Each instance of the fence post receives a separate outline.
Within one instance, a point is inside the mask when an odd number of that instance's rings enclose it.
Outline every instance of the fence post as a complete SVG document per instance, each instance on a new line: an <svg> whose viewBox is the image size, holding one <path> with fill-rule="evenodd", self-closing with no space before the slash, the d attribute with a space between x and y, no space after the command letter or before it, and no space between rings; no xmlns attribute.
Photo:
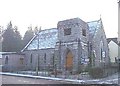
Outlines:
<svg viewBox="0 0 120 86"><path fill-rule="evenodd" d="M36 74L38 77L38 67L36 67Z"/></svg>
<svg viewBox="0 0 120 86"><path fill-rule="evenodd" d="M48 76L50 76L50 63L48 66Z"/></svg>
<svg viewBox="0 0 120 86"><path fill-rule="evenodd" d="M55 63L55 77L57 77L57 68Z"/></svg>

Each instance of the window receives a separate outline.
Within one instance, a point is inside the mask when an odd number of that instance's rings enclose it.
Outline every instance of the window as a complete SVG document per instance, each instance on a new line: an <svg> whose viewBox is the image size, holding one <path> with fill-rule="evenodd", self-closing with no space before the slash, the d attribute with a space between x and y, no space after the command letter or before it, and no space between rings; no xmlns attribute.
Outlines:
<svg viewBox="0 0 120 86"><path fill-rule="evenodd" d="M44 63L46 63L46 52L44 55Z"/></svg>
<svg viewBox="0 0 120 86"><path fill-rule="evenodd" d="M5 64L8 64L8 56L4 56L6 57L5 60Z"/></svg>
<svg viewBox="0 0 120 86"><path fill-rule="evenodd" d="M71 35L71 28L66 28L68 29L64 29L64 35Z"/></svg>
<svg viewBox="0 0 120 86"><path fill-rule="evenodd" d="M20 59L20 64L23 64L23 60L25 59L21 58Z"/></svg>
<svg viewBox="0 0 120 86"><path fill-rule="evenodd" d="M32 55L31 53L30 59L30 63L32 63Z"/></svg>
<svg viewBox="0 0 120 86"><path fill-rule="evenodd" d="M100 53L101 51L101 62L103 60L102 51L103 53L102 47Z"/></svg>
<svg viewBox="0 0 120 86"><path fill-rule="evenodd" d="M106 54L104 50L104 44L102 40L100 42L100 47L101 57L101 61L104 61L104 59L106 55L104 54Z"/></svg>
<svg viewBox="0 0 120 86"><path fill-rule="evenodd" d="M82 29L82 35L85 36L86 36L86 30L84 29Z"/></svg>

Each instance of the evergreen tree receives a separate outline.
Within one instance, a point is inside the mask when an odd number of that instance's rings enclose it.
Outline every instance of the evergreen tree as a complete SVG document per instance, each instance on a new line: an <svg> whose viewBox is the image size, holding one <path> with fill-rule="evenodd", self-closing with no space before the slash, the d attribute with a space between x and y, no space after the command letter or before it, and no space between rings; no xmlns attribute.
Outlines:
<svg viewBox="0 0 120 86"><path fill-rule="evenodd" d="M28 27L28 29L25 33L24 37L23 38L23 47L32 39L34 35L34 30L33 32L32 27Z"/></svg>
<svg viewBox="0 0 120 86"><path fill-rule="evenodd" d="M21 50L20 46L21 47L21 37L19 31L16 28L14 29L12 26L12 23L10 22L7 27L7 29L5 30L5 32L3 33L2 37L3 37L3 41L2 41L2 51L4 51L4 52L17 52ZM15 29L16 29L16 30Z"/></svg>
<svg viewBox="0 0 120 86"><path fill-rule="evenodd" d="M16 40L15 41L17 45L16 48L17 51L20 51L22 48L22 39L21 41L22 38L19 31L18 30L17 26L15 26L14 29L15 34L15 38Z"/></svg>
<svg viewBox="0 0 120 86"><path fill-rule="evenodd" d="M3 28L4 27L0 26L0 53L2 50L2 39L3 41L2 35L3 31L2 33Z"/></svg>
<svg viewBox="0 0 120 86"><path fill-rule="evenodd" d="M3 31L2 33L3 28L4 27L0 26L0 44L2 40L2 35Z"/></svg>
<svg viewBox="0 0 120 86"><path fill-rule="evenodd" d="M34 30L34 34L36 35L41 31L41 27L39 28L36 26Z"/></svg>
<svg viewBox="0 0 120 86"><path fill-rule="evenodd" d="M34 34L37 35L39 31L38 27L36 26L34 30Z"/></svg>

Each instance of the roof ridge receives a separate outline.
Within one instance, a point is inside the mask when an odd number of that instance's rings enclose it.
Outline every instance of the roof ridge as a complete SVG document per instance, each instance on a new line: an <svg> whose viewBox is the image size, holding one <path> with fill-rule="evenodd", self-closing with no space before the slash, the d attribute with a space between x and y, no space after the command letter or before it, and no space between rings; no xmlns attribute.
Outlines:
<svg viewBox="0 0 120 86"><path fill-rule="evenodd" d="M106 38L109 39L114 39L118 37L112 37L110 38Z"/></svg>
<svg viewBox="0 0 120 86"><path fill-rule="evenodd" d="M100 21L100 19L98 20L97 20L86 22L88 23L95 22L98 21L96 22Z"/></svg>
<svg viewBox="0 0 120 86"><path fill-rule="evenodd" d="M43 31L55 29L58 29L56 28L52 28L48 29L45 29L40 31L40 32Z"/></svg>
<svg viewBox="0 0 120 86"><path fill-rule="evenodd" d="M108 43L111 41L115 42L118 46L118 42L117 37L114 38L107 38Z"/></svg>
<svg viewBox="0 0 120 86"><path fill-rule="evenodd" d="M36 37L38 37L39 34L40 36L42 32L45 33L50 31L51 30L55 30L56 33L57 29L58 28L52 28L48 29L42 30L31 39L21 51L22 52L29 46Z"/></svg>

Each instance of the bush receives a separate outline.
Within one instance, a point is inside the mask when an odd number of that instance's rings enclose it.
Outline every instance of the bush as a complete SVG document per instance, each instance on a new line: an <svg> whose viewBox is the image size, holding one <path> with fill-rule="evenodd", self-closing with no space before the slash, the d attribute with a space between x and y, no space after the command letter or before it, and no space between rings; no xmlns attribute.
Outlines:
<svg viewBox="0 0 120 86"><path fill-rule="evenodd" d="M90 66L86 66L83 72L89 72L90 68L92 68Z"/></svg>
<svg viewBox="0 0 120 86"><path fill-rule="evenodd" d="M91 68L89 71L89 75L93 78L102 78L104 75L104 70L102 68L96 67L95 68Z"/></svg>
<svg viewBox="0 0 120 86"><path fill-rule="evenodd" d="M8 72L9 70L7 66L2 66L2 72Z"/></svg>

